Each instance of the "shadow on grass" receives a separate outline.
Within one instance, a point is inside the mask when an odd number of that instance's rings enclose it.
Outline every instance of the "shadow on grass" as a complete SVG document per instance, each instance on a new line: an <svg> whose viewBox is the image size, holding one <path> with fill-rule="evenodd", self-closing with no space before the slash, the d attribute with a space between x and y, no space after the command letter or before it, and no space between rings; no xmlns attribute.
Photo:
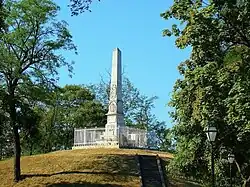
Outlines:
<svg viewBox="0 0 250 187"><path fill-rule="evenodd" d="M70 183L62 182L64 183L53 184L46 186L49 187L123 187L119 185L105 184L101 184L85 183Z"/></svg>
<svg viewBox="0 0 250 187"><path fill-rule="evenodd" d="M59 172L49 173L44 173L24 174L20 177L23 179L35 177L49 177L57 175L78 174L102 175L106 175L105 180L104 178L105 183L107 183L111 181L115 181L126 182L131 180L131 177L139 177L139 173L137 167L137 163L135 159L135 156L131 155L117 155L108 154L104 155L99 155L89 164L85 165L83 161L80 165L79 162L72 170ZM106 186L104 185L94 185L88 184L87 186L93 187L98 186ZM79 184L66 184L69 186L77 186ZM112 186L110 185L105 185L108 186ZM67 169L66 167L65 170Z"/></svg>
<svg viewBox="0 0 250 187"><path fill-rule="evenodd" d="M100 175L98 174L113 175L117 175L115 176L124 175L128 175L128 173L118 172L120 171L116 172L91 172L85 171L87 172L83 171L66 171L64 172L59 172L48 174L45 173L41 174L23 174L21 177L22 180L27 178L34 177L49 177L57 175L74 174L95 174ZM130 173L129 172L129 176L138 176L138 175Z"/></svg>
<svg viewBox="0 0 250 187"><path fill-rule="evenodd" d="M104 157L105 164L107 171L116 172L126 174L132 176L139 176L137 165L137 162L134 155L115 155L111 154Z"/></svg>

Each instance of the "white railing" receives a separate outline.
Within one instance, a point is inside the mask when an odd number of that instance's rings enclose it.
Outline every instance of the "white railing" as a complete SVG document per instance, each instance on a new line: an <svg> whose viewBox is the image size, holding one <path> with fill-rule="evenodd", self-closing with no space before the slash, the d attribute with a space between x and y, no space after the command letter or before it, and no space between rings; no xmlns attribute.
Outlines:
<svg viewBox="0 0 250 187"><path fill-rule="evenodd" d="M119 130L119 146L122 147L131 147L146 148L147 146L147 131L143 129L134 128L130 127L120 127Z"/></svg>
<svg viewBox="0 0 250 187"><path fill-rule="evenodd" d="M147 132L146 130L129 127L124 126L126 127L121 127L114 129L96 128L86 129L88 128L80 129L75 129L74 132L74 147L85 146L91 146L98 145L96 146L115 145L119 145L119 147L131 147L146 148L147 146Z"/></svg>

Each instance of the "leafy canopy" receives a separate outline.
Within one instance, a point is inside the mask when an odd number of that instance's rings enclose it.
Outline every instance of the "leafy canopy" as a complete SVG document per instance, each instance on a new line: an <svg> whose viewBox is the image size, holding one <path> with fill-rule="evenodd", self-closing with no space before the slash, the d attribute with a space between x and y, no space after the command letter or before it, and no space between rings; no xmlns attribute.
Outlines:
<svg viewBox="0 0 250 187"><path fill-rule="evenodd" d="M249 59L250 37L249 33L250 29L250 2L246 1L226 0L222 1L212 0L208 1L178 0L165 12L160 15L167 20L174 18L179 21L180 25L175 24L169 29L163 31L164 36L176 36L176 46L181 49L191 46L192 48L191 57L180 64L178 68L182 78L177 80L173 91L172 99L170 104L174 109L171 115L175 123L174 132L177 143L177 154L172 164L175 169L189 176L193 176L206 182L209 177L210 161L210 152L203 129L209 125L217 126L218 131L217 139L215 143L215 152L217 180L218 185L225 186L226 184L218 183L224 181L228 182L227 164L222 163L221 147L226 147L227 153L233 152L236 156L236 161L238 168L234 165L233 172L239 182L250 180L249 173L249 148L249 143L250 118L249 113L250 99L249 95L250 69Z"/></svg>
<svg viewBox="0 0 250 187"><path fill-rule="evenodd" d="M46 94L53 90L58 78L58 68L64 66L68 67L69 72L72 73L72 62L68 62L62 55L62 51L72 51L76 52L76 47L73 43L71 34L67 28L67 23L64 21L57 21L56 18L59 8L52 0L22 0L20 1L6 0L4 6L6 13L4 18L4 22L5 27L0 34L0 90L3 100L4 109L9 115L9 121L14 137L14 151L15 155L14 160L14 177L15 181L19 181L21 176L20 161L21 152L19 131L22 124L17 120L18 112L23 113L24 107L30 101L44 101Z"/></svg>

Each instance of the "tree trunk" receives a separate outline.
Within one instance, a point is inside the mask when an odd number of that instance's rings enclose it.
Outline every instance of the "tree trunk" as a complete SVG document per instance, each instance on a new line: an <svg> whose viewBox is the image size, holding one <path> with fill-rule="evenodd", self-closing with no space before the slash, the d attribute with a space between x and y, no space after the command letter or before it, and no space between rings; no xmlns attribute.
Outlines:
<svg viewBox="0 0 250 187"><path fill-rule="evenodd" d="M20 139L19 135L18 128L15 124L13 128L14 140L14 181L17 182L19 181L21 176L20 161L21 154ZM11 120L12 122L12 119Z"/></svg>
<svg viewBox="0 0 250 187"><path fill-rule="evenodd" d="M30 151L29 155L32 155L33 153L33 141L30 141Z"/></svg>
<svg viewBox="0 0 250 187"><path fill-rule="evenodd" d="M20 142L20 138L18 130L18 126L16 122L16 110L14 96L14 89L12 88L10 88L9 94L9 103L10 121L11 126L13 130L14 142L14 181L16 182L20 181L21 173L20 165L21 149Z"/></svg>
<svg viewBox="0 0 250 187"><path fill-rule="evenodd" d="M3 147L1 142L0 144L0 160L2 160L3 156Z"/></svg>
<svg viewBox="0 0 250 187"><path fill-rule="evenodd" d="M244 180L242 187L250 187L250 183L249 180Z"/></svg>

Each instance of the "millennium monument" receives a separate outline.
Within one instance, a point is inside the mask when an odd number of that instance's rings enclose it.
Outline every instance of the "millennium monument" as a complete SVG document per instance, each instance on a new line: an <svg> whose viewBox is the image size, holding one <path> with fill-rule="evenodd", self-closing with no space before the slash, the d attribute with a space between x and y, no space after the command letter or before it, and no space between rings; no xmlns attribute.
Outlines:
<svg viewBox="0 0 250 187"><path fill-rule="evenodd" d="M122 75L121 68L122 70L121 61L121 51L117 48L113 49L112 62L112 67L111 80L109 102L109 109L107 115L107 124L102 128L96 128L86 129L88 128L80 129L74 129L74 145L72 149L76 149L106 147L115 147L119 148L123 147L142 148L147 148L147 131L143 129L139 129L125 126L123 109L122 92Z"/></svg>

